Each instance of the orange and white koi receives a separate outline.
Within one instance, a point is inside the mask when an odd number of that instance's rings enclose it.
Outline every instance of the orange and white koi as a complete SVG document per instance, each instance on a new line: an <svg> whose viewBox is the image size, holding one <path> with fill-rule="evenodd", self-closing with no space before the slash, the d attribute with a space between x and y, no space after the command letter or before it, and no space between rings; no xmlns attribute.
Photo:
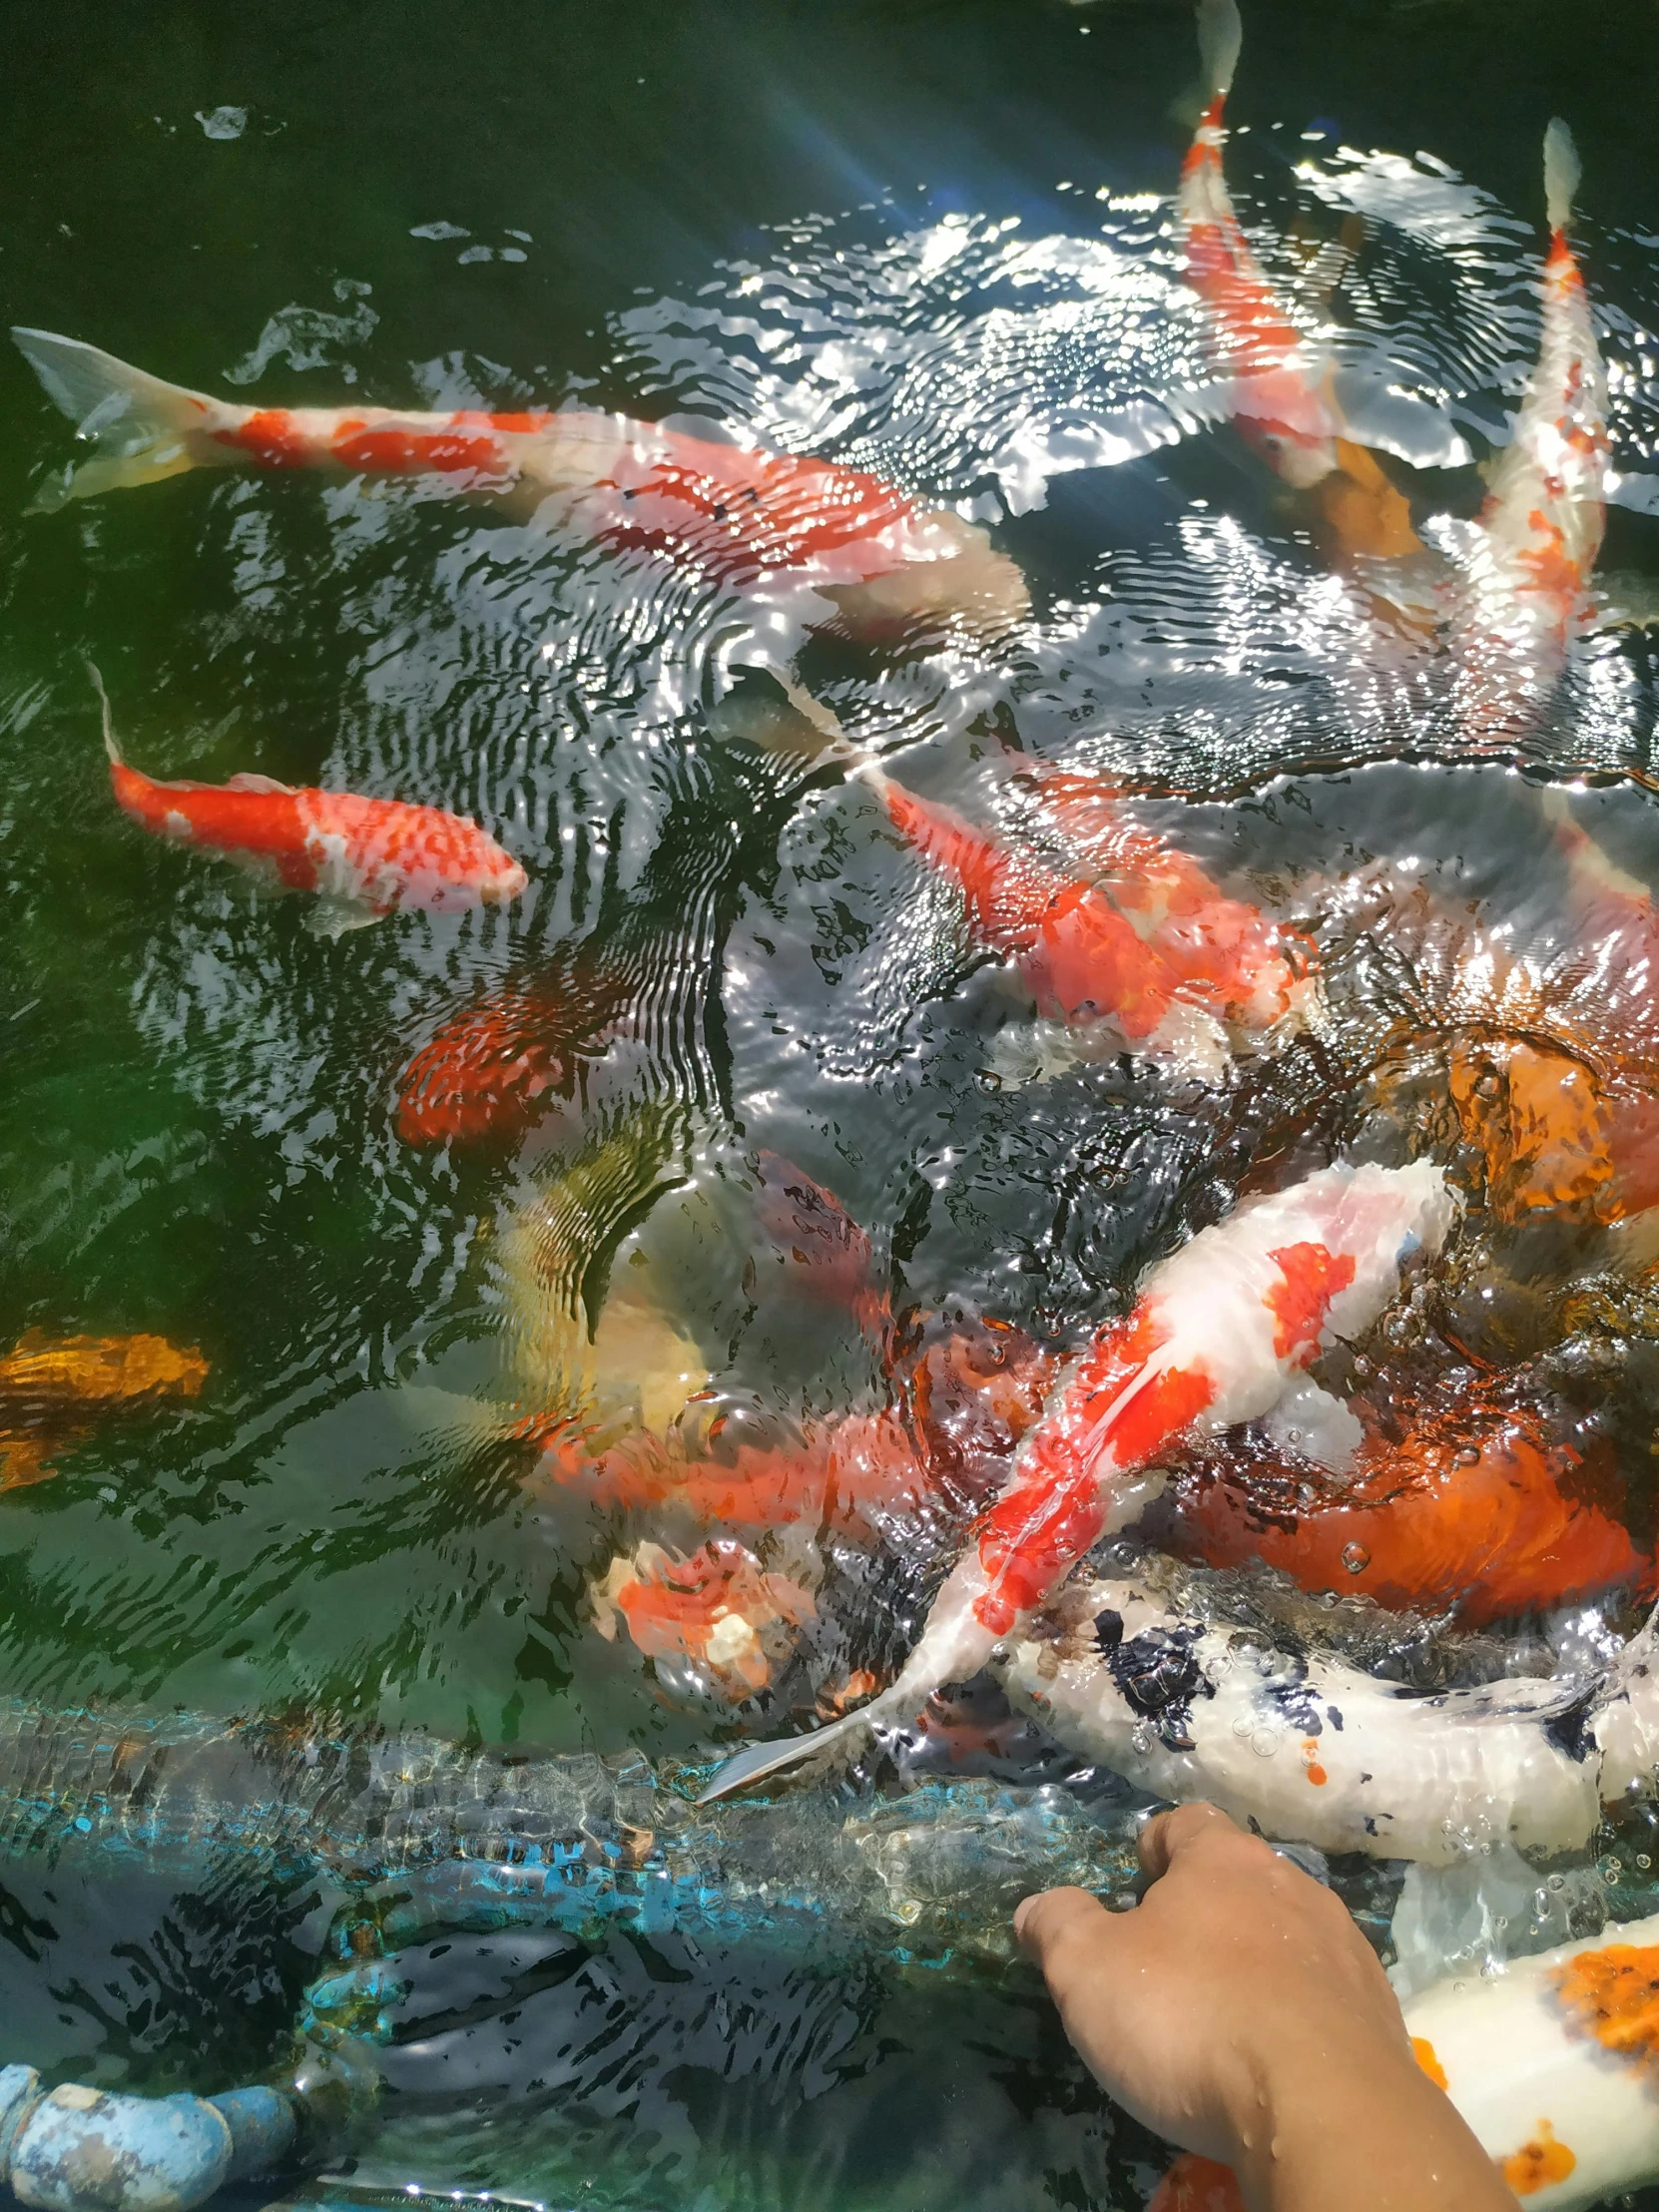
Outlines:
<svg viewBox="0 0 1659 2212"><path fill-rule="evenodd" d="M953 809L922 799L893 779L870 753L849 741L830 715L797 687L786 684L776 711L744 722L746 733L770 750L803 761L831 762L875 793L905 843L960 890L973 946L1009 960L1029 990L1042 1017L1075 1026L1104 1022L1118 1046L1221 1073L1230 1055L1229 1027L1258 1032L1302 1008L1304 980L1297 954L1305 942L1219 891L1199 867L1162 839L1114 815L1114 795L1086 777L1034 770L1028 780L1040 803L1073 830L1073 853L1063 865L972 824Z"/></svg>
<svg viewBox="0 0 1659 2212"><path fill-rule="evenodd" d="M271 890L314 893L320 899L309 926L333 936L407 906L447 912L516 898L529 882L525 869L476 824L441 810L338 792L289 787L260 775L238 774L222 787L190 781L157 782L127 765L115 740L108 697L94 670L103 712L104 737L114 797L127 815L151 833L198 848L243 866Z"/></svg>
<svg viewBox="0 0 1659 2212"><path fill-rule="evenodd" d="M690 1676L696 1685L738 1703L755 1696L772 1681L778 1629L795 1629L816 1616L813 1594L790 1577L765 1571L752 1552L728 1539L714 1539L686 1559L677 1559L655 1543L642 1543L631 1557L614 1560L607 1578L592 1591L599 1633L614 1639L616 1616L621 1616L636 1647L646 1656Z"/></svg>
<svg viewBox="0 0 1659 2212"><path fill-rule="evenodd" d="M1419 2067L1447 2094L1517 2198L1536 2212L1572 2212L1625 2197L1659 2177L1659 1940L1658 1918L1606 1928L1592 1943L1576 1941L1509 1962L1491 1975L1460 1975L1437 1983L1404 2003L1404 2027ZM1147 2212L1244 2212L1244 2201L1231 2168L1184 2153L1167 2172Z"/></svg>
<svg viewBox="0 0 1659 2212"><path fill-rule="evenodd" d="M1002 1493L980 1522L974 1547L955 1567L929 1612L921 1637L890 1691L834 1729L782 1745L757 1746L724 1767L707 1794L713 1798L830 1748L837 1738L865 1733L873 1719L912 1718L939 1683L969 1678L1097 1540L1137 1517L1163 1480L1144 1475L1170 1445L1201 1426L1214 1430L1269 1412L1326 1342L1368 1328L1395 1292L1403 1258L1415 1249L1437 1250L1451 1219L1451 1203L1438 1169L1420 1162L1406 1169L1332 1167L1273 1197L1251 1201L1150 1270L1132 1314L1102 1330L1059 1385L1043 1417L1025 1438Z"/></svg>
<svg viewBox="0 0 1659 2212"><path fill-rule="evenodd" d="M1104 777L1022 760L1015 770L1015 785L1029 793L1038 818L1059 835L1139 934L1179 976L1182 994L1207 1005L1229 1026L1260 1032L1283 1020L1304 998L1318 958L1312 940L1245 901L1226 896L1197 860L1126 814L1120 796Z"/></svg>
<svg viewBox="0 0 1659 2212"><path fill-rule="evenodd" d="M1422 552L1406 502L1370 450L1352 440L1333 396L1330 363L1320 359L1271 288L1234 210L1224 176L1225 110L1243 39L1236 0L1199 0L1198 23L1207 100L1181 176L1177 209L1185 240L1187 281L1205 304L1213 369L1226 388L1228 412L1240 433L1291 488L1309 495L1333 555L1396 559Z"/></svg>
<svg viewBox="0 0 1659 2212"><path fill-rule="evenodd" d="M820 460L721 443L616 415L578 410L420 412L377 407L286 408L240 405L160 380L84 342L35 328L12 333L48 393L97 448L66 485L36 500L41 508L206 467L429 476L490 498L519 520L572 528L615 550L643 549L692 565L747 594L764 595L786 580L805 582L831 602L840 624L862 636L900 633L936 615L993 633L1022 618L1028 603L1022 575L977 526L946 510L927 509L874 475Z"/></svg>
<svg viewBox="0 0 1659 2212"><path fill-rule="evenodd" d="M141 1404L167 1398L193 1398L199 1394L210 1369L199 1352L182 1350L154 1334L107 1338L80 1336L51 1340L33 1330L0 1360L0 1489L19 1487L50 1478L53 1454L84 1440L104 1421Z"/></svg>
<svg viewBox="0 0 1659 2212"><path fill-rule="evenodd" d="M1544 137L1544 180L1550 243L1543 271L1543 318L1540 348L1507 444L1496 461L1478 522L1467 536L1467 574L1452 642L1459 661L1458 710L1463 731L1478 740L1513 727L1517 710L1548 695L1561 671L1569 645L1589 613L1588 586L1603 535L1609 442L1606 426L1606 378L1584 281L1566 232L1581 169L1570 131L1555 118Z"/></svg>

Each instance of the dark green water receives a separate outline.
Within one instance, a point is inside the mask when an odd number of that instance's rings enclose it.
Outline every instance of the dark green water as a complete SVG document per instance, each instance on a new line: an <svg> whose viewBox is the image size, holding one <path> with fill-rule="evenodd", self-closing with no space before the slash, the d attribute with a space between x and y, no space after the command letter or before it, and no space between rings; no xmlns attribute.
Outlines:
<svg viewBox="0 0 1659 2212"><path fill-rule="evenodd" d="M498 1223L584 1141L632 1142L661 1199L636 1237L721 1387L776 1414L878 1399L856 1329L804 1307L754 1225L754 1158L770 1147L834 1188L913 1297L1074 1335L1275 1147L1352 1137L1357 1115L1291 1070L1245 1101L1192 1099L1118 1065L1011 1092L978 1080L1003 1004L985 974L964 981L949 910L855 793L796 794L708 721L733 610L694 581L510 526L418 487L199 476L27 518L30 491L69 458L69 429L9 352L0 487L0 1352L24 1332L161 1333L213 1363L198 1403L100 1430L46 1483L0 1498L0 1693L234 1711L294 1705L533 1750L691 1747L711 1717L660 1699L630 1648L594 1637L582 1601L616 1534L525 1483L519 1461L436 1450L410 1383L475 1390L499 1363ZM1168 214L1196 62L1184 5L749 4L210 8L124 1L35 11L7 27L0 286L8 320L77 334L178 381L271 404L560 402L712 418L785 447L856 460L933 499L975 504L1032 581L1033 621L1001 649L895 659L813 641L802 672L858 735L910 741L905 775L972 811L993 726L1176 795L1149 813L1219 870L1283 882L1409 854L1434 882L1547 941L1559 883L1530 786L1502 764L1433 768L1455 744L1430 681L1369 654L1276 491L1223 431L1038 480L1028 450L1133 428L1181 357L1167 311ZM620 2206L1134 2207L1160 2156L1099 2104L1023 1974L929 1978L877 1958L851 1977L746 1955L571 1954L455 1952L422 1968L399 2035L385 2174ZM1585 156L1581 248L1611 366L1618 495L1602 566L1634 595L1659 591L1659 211L1653 9L1283 3L1250 8L1229 175L1265 255L1295 223L1324 238L1357 206L1373 223L1340 308L1352 362L1384 362L1442 433L1482 457L1535 346L1539 133L1558 109ZM26 1869L0 1877L0 2052L155 2087L257 2067L311 1969L309 1900ZM83 654L101 665L132 757L153 774L324 781L473 813L527 864L533 889L511 916L405 917L328 944L231 878L140 836L110 803ZM393 1079L438 1018L498 978L577 943L642 973L633 1037L515 1162L411 1152L392 1128ZM1656 704L1649 634L1625 628L1586 640L1528 750L1540 765L1647 770ZM1625 868L1659 881L1659 818L1635 784L1609 782L1583 813ZM899 1561L865 1594L877 1647L912 1628L923 1584ZM1412 484L1423 511L1474 512L1475 468L1425 465Z"/></svg>

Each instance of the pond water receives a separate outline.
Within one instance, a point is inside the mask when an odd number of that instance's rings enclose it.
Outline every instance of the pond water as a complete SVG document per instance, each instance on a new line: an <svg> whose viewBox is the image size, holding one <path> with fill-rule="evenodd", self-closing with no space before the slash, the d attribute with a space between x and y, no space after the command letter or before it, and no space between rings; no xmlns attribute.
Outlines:
<svg viewBox="0 0 1659 2212"><path fill-rule="evenodd" d="M1124 1303L1140 1271L1255 1187L1348 1150L1390 1161L1427 1129L1469 1196L1413 1373L1554 1359L1616 1463L1626 1523L1652 1549L1650 1288L1562 1319L1554 1291L1604 1264L1594 1220L1489 1208L1472 1143L1404 1039L1441 1034L1423 944L1376 886L1426 884L1440 911L1546 962L1584 952L1551 789L1640 891L1659 882L1652 761L1659 578L1659 73L1647 0L1562 16L1529 0L1254 0L1230 120L1232 193L1270 276L1319 318L1425 536L1473 516L1538 342L1542 127L1567 116L1586 172L1575 233L1608 365L1613 482L1597 615L1510 722L1472 741L1444 662L1332 568L1281 480L1200 403L1203 349L1171 204L1197 106L1192 12L1161 0L507 5L474 22L435 7L65 5L9 31L0 285L11 321L74 334L177 382L257 406L599 407L853 465L979 521L1028 579L1031 612L1004 634L875 647L813 630L685 567L508 518L431 480L205 472L29 515L71 462L71 428L8 351L12 435L0 464L0 1341L158 1335L209 1364L200 1393L84 1427L42 1480L0 1496L0 1694L45 1707L282 1715L293 1728L412 1730L533 1759L592 1751L670 1761L798 1726L855 1668L890 1673L950 1557L951 1527L830 1559L809 1651L744 1708L597 1625L592 1589L654 1526L588 1505L475 1411L523 1388L512 1226L537 1206L588 1319L638 1306L600 1381L626 1406L694 1369L717 1415L763 1438L884 1401L882 1366L853 1306L814 1297L764 1208L768 1155L835 1194L894 1308L991 1317L1064 1349ZM871 1933L846 1946L522 1929L442 1935L404 1957L382 2120L354 2178L621 2207L1139 2207L1166 2160L1077 2067L1032 1976L988 1949L913 1955ZM1318 938L1333 977L1331 1030L1209 1083L1112 1052L1015 1081L1025 1009L862 784L801 775L753 740L778 704L748 667L791 661L802 683L918 791L987 822L1004 802L1008 747L1122 780L1142 822ZM272 2062L345 1891L205 1848L187 1867L34 1852L0 1866L0 2057L141 2088L218 2087ZM134 762L156 777L268 776L448 808L484 824L530 873L517 904L314 936L305 907L139 832L110 800L88 655ZM399 1079L442 1022L527 977L605 1004L522 1143L423 1147L398 1131ZM1119 1840L1141 1798L1026 1735L979 1761L1063 1785ZM1641 1053L1645 975L1614 962L1582 1004ZM1600 1840L1617 1913L1655 1909L1625 1831ZM895 1786L876 1758L833 1801L855 1809ZM1388 1901L1360 1867L1338 1872L1382 1931Z"/></svg>

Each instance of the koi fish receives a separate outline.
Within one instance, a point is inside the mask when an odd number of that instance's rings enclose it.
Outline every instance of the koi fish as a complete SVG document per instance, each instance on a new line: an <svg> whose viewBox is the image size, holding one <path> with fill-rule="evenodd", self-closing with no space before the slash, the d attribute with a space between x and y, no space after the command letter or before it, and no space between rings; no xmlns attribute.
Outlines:
<svg viewBox="0 0 1659 2212"><path fill-rule="evenodd" d="M600 1634L614 1640L617 1618L623 1621L634 1644L646 1656L692 1672L733 1703L758 1695L772 1680L773 1662L767 1634L779 1626L798 1627L816 1615L812 1593L788 1577L764 1571L753 1553L731 1540L713 1539L685 1560L676 1560L658 1544L641 1544L631 1558L614 1560L607 1579L592 1592Z"/></svg>
<svg viewBox="0 0 1659 2212"><path fill-rule="evenodd" d="M1135 1577L1069 1586L1051 1611L1010 1642L992 1671L1010 1700L1060 1743L1155 1796L1178 1804L1204 1798L1268 1837L1311 1845L1320 1850L1450 1866L1467 1856L1470 1836L1547 1854L1583 1848L1603 1818L1597 1763L1577 1747L1596 1684L1517 1677L1468 1688L1424 1691L1375 1677L1334 1653L1277 1647L1258 1630L1246 1642L1232 1623L1215 1621Z"/></svg>
<svg viewBox="0 0 1659 2212"><path fill-rule="evenodd" d="M1271 288L1234 211L1223 170L1226 106L1243 40L1237 0L1199 0L1198 25L1207 100L1182 172L1176 208L1185 239L1186 279L1206 307L1212 366L1227 387L1230 416L1239 432L1293 490L1309 495L1327 544L1335 557L1402 558L1422 553L1406 501L1370 451L1352 440L1333 396L1330 365L1320 361Z"/></svg>
<svg viewBox="0 0 1659 2212"><path fill-rule="evenodd" d="M972 825L953 810L921 799L890 777L872 755L848 741L832 718L797 686L778 683L784 697L774 713L743 718L745 733L777 753L805 761L832 763L875 793L903 841L961 892L975 948L1011 962L1044 1017L1072 1025L1104 1023L1119 1046L1179 1060L1218 1076L1229 1062L1228 1019L1245 1029L1261 1029L1302 1003L1290 936L1218 893L1201 869L1144 830L1108 837L1102 820L1110 800L1084 806L1081 777L1056 785L1054 806L1088 825L1095 854L1070 871Z"/></svg>
<svg viewBox="0 0 1659 2212"><path fill-rule="evenodd" d="M979 528L947 510L928 510L876 476L817 459L735 446L597 411L421 412L374 407L289 409L236 404L160 380L84 342L37 329L14 328L13 336L51 398L95 444L94 456L35 503L41 509L205 467L428 476L489 497L517 521L572 527L614 551L643 550L695 565L741 592L761 595L783 578L804 582L830 602L839 624L860 637L892 636L942 616L994 635L1023 618L1029 603L1022 575Z"/></svg>
<svg viewBox="0 0 1659 2212"><path fill-rule="evenodd" d="M0 1362L0 1489L20 1487L50 1478L52 1455L86 1439L103 1421L141 1403L165 1397L196 1397L210 1370L200 1353L180 1350L154 1334L111 1339L81 1336L52 1340L31 1330Z"/></svg>
<svg viewBox="0 0 1659 2212"><path fill-rule="evenodd" d="M577 1493L598 1509L672 1515L701 1527L769 1533L798 1525L869 1540L884 1528L911 1524L941 1484L901 1419L889 1412L847 1415L798 1440L782 1443L729 1439L720 1414L702 1432L694 1422L689 1436L640 1430L603 1444L572 1426L545 1438L537 1477Z"/></svg>
<svg viewBox="0 0 1659 2212"><path fill-rule="evenodd" d="M1327 1342L1368 1328L1396 1291L1401 1261L1414 1249L1437 1250L1449 1225L1452 1206L1438 1169L1420 1162L1406 1169L1332 1167L1273 1197L1248 1202L1149 1271L1132 1314L1103 1328L1058 1386L1044 1415L1026 1436L1001 1495L980 1522L974 1547L953 1570L929 1611L920 1639L890 1690L834 1728L788 1744L756 1746L724 1767L706 1795L718 1797L867 1731L873 1720L912 1716L939 1683L968 1679L1102 1535L1135 1519L1162 1482L1144 1474L1172 1444L1201 1426L1212 1431L1268 1412Z"/></svg>
<svg viewBox="0 0 1659 2212"><path fill-rule="evenodd" d="M794 1263L792 1280L816 1299L845 1309L871 1343L879 1346L892 1322L887 1288L875 1279L869 1235L851 1219L834 1195L780 1155L767 1151L758 1157L762 1195L758 1210L759 1226Z"/></svg>
<svg viewBox="0 0 1659 2212"><path fill-rule="evenodd" d="M572 1095L583 1043L592 1041L604 1012L551 984L504 984L441 1023L405 1066L397 1080L395 1128L408 1145L507 1143L522 1135L558 1098Z"/></svg>
<svg viewBox="0 0 1659 2212"><path fill-rule="evenodd" d="M506 903L526 889L526 870L476 824L441 810L323 790L290 787L260 775L238 774L223 787L188 781L157 782L126 765L115 740L109 699L95 669L114 796L124 812L150 833L197 846L244 868L271 890L315 893L319 902L308 922L314 933L332 936L374 922L401 906L452 912L481 903Z"/></svg>
<svg viewBox="0 0 1659 2212"><path fill-rule="evenodd" d="M1609 1444L1555 1438L1536 1409L1497 1404L1477 1384L1449 1391L1396 1441L1375 1428L1360 1444L1351 1471L1335 1478L1302 1457L1266 1452L1260 1460L1199 1459L1177 1473L1174 1549L1213 1567L1260 1561L1310 1591L1339 1590L1369 1596L1383 1607L1437 1613L1451 1609L1467 1627L1582 1600L1653 1579L1653 1556L1635 1546L1619 1514L1624 1503Z"/></svg>
<svg viewBox="0 0 1659 2212"><path fill-rule="evenodd" d="M1260 1032L1285 1019L1305 996L1318 957L1312 940L1246 902L1225 896L1201 865L1164 837L1132 820L1106 778L1023 761L1015 771L1015 783L1029 794L1040 821L1055 830L1145 941L1156 945L1166 962L1179 973L1184 992L1203 996L1229 1025Z"/></svg>
<svg viewBox="0 0 1659 2212"><path fill-rule="evenodd" d="M1405 2023L1420 2064L1444 2088L1515 2194L1542 2212L1569 2212L1624 2195L1659 2176L1659 2108L1652 2091L1659 2050L1659 1919L1607 1927L1592 1943L1570 1942L1537 1955L1511 1960L1500 1974L1442 1981L1404 2005Z"/></svg>
<svg viewBox="0 0 1659 2212"><path fill-rule="evenodd" d="M1491 472L1487 498L1468 541L1468 572L1453 644L1460 662L1459 719L1470 736L1483 738L1513 726L1516 699L1547 697L1564 665L1567 648L1588 617L1588 584L1603 537L1607 462L1606 379L1583 278L1566 233L1581 166L1568 126L1555 118L1544 133L1544 180L1550 244L1543 271L1543 321L1540 348L1507 444Z"/></svg>

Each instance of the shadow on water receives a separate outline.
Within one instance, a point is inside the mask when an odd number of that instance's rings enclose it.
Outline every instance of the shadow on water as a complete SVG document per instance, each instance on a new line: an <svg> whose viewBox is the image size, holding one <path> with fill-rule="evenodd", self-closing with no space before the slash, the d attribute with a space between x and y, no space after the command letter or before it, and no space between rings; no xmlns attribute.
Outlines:
<svg viewBox="0 0 1659 2212"><path fill-rule="evenodd" d="M1571 963L1563 871L1538 795L1550 774L1590 777L1576 817L1640 884L1659 882L1652 776L1659 590L1659 290L1651 7L1621 0L1573 22L1530 0L1265 0L1251 7L1228 173L1273 280L1315 310L1310 251L1359 216L1365 240L1330 305L1337 359L1423 521L1472 516L1535 346L1541 125L1566 113L1586 160L1578 238L1610 366L1615 493L1601 569L1608 604L1549 695L1482 764L1465 759L1442 666L1320 557L1307 516L1204 406L1202 344L1170 212L1195 79L1190 10L1172 0L507 6L476 26L432 6L98 9L70 0L9 33L0 280L10 320L73 332L179 381L263 404L594 405L837 459L976 517L1026 572L1033 607L1007 639L874 652L657 561L512 523L424 483L202 476L25 517L68 456L67 429L11 355L0 487L0 1351L24 1336L159 1334L211 1363L203 1392L76 1433L45 1480L0 1496L0 1689L44 1702L318 1712L512 1750L680 1753L811 1709L799 1680L735 1715L594 1633L593 1584L651 1527L543 1481L508 1418L456 1440L458 1405L537 1412L525 1281L596 1322L616 1286L645 1282L735 1432L788 1436L885 1391L869 1331L808 1299L760 1225L767 1153L837 1194L899 1307L989 1315L1062 1345L1121 1302L1139 1270L1278 1164L1405 1141L1399 1025L1427 1028L1428 932L1407 980L1356 887L1408 871L1451 914ZM1136 2207L1161 2166L1158 2146L1100 2103L1022 1968L981 1962L944 1976L876 1945L844 1967L739 1944L516 1928L412 1945L386 2063L386 2122L356 2177L674 2212L700 2205ZM995 1077L997 1045L1024 1015L863 786L787 770L723 721L723 695L783 650L855 740L901 756L907 783L984 819L1004 802L1006 747L1111 773L1215 875L1324 928L1339 1016L1332 1038L1209 1089L1113 1054L1021 1087ZM216 1860L183 1876L31 1857L0 1866L0 2057L145 2090L252 2076L281 2040L341 1893ZM330 943L201 860L141 837L109 803L84 652L104 669L130 756L157 777L263 771L471 813L530 870L515 908L396 919ZM508 1143L411 1141L406 1076L435 1038L516 990L559 1000L560 1027ZM830 1559L860 1652L885 1662L912 1635L949 1531L910 1551ZM1601 1378L1637 1516L1652 1512L1651 1383L1628 1327ZM1468 1233L1456 1328L1508 1263ZM1546 1317L1487 1355L1548 1358L1566 1329ZM661 1330L622 1380L644 1393L667 1356Z"/></svg>

